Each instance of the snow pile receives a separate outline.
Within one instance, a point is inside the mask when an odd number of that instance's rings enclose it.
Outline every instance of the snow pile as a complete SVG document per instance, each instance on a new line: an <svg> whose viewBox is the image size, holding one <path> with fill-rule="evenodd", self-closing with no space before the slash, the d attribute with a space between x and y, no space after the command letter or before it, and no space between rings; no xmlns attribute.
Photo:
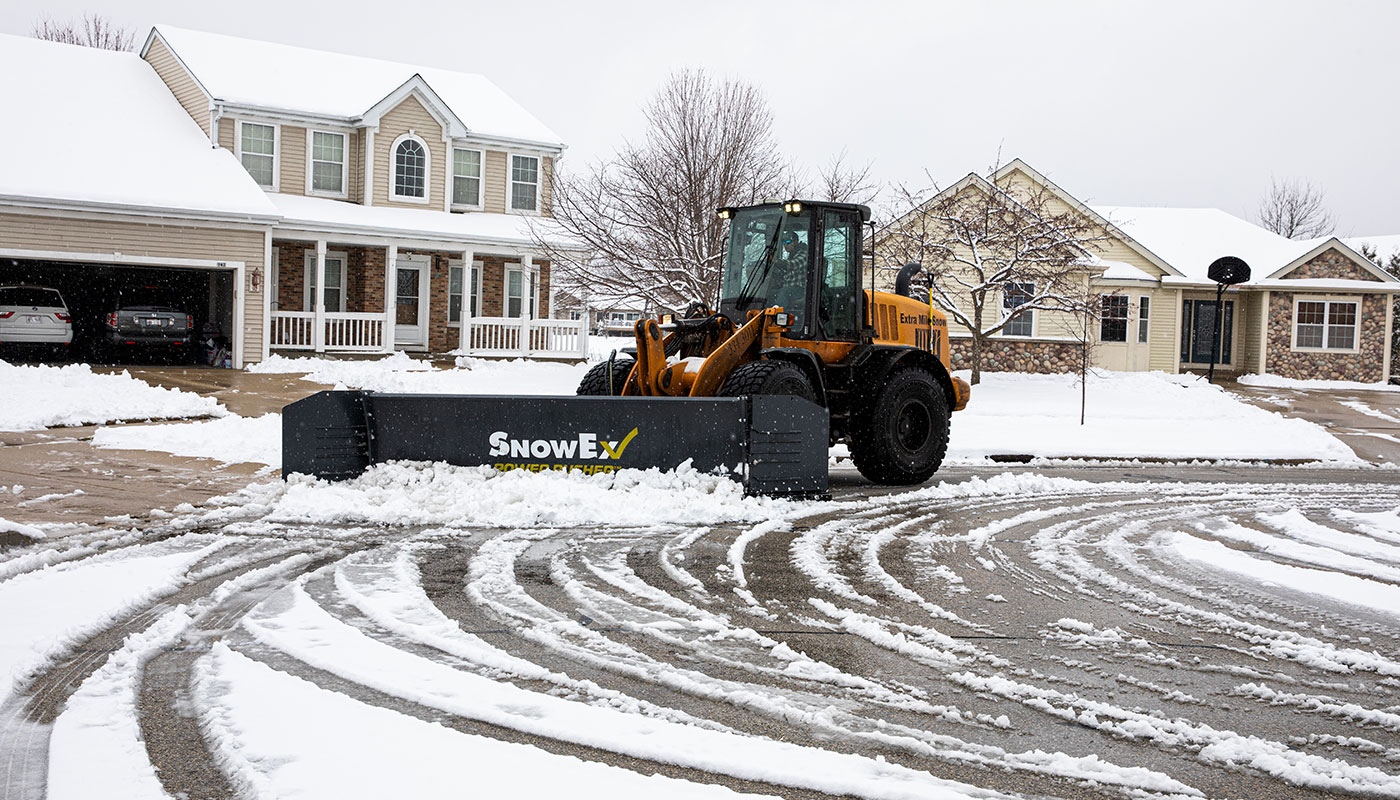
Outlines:
<svg viewBox="0 0 1400 800"><path fill-rule="evenodd" d="M1289 389L1312 389L1354 391L1400 391L1400 386L1384 383L1368 383L1349 381L1313 379L1293 379L1270 374L1247 374L1238 378L1238 383L1247 386Z"/></svg>
<svg viewBox="0 0 1400 800"><path fill-rule="evenodd" d="M269 413L259 417L251 418L234 415L203 422L100 428L94 432L92 442L97 448L157 451L188 457L207 458L227 463L261 463L276 467L281 467L281 415Z"/></svg>
<svg viewBox="0 0 1400 800"><path fill-rule="evenodd" d="M39 529L35 527L16 522L0 517L0 534L7 533L12 533L32 539L41 539L46 538L45 534Z"/></svg>
<svg viewBox="0 0 1400 800"><path fill-rule="evenodd" d="M459 357L456 369L437 369L430 363L412 358L401 352L383 358L372 360L345 360L308 357L292 358L277 355L246 368L253 373L302 373L308 381L344 388L401 393L501 394L512 395L573 395L588 366L571 364L517 360L499 361Z"/></svg>
<svg viewBox="0 0 1400 800"><path fill-rule="evenodd" d="M984 373L965 410L953 414L949 458L974 459L991 455L1024 455L1046 457L1156 458L1173 459L1296 459L1351 462L1359 461L1352 451L1318 425L1245 404L1231 394L1197 376L1096 371L1088 377L1086 424L1079 425L1080 389L1075 375L1041 375L1014 373Z"/></svg>
<svg viewBox="0 0 1400 800"><path fill-rule="evenodd" d="M129 420L164 419L209 416L219 417L229 413L212 398L180 390L154 386L134 378L125 370L116 374L95 374L87 364L75 364L58 367L43 365L30 366L16 365L0 360L0 384L5 390L5 400L0 405L0 430L25 431L54 426L73 426Z"/></svg>
<svg viewBox="0 0 1400 800"><path fill-rule="evenodd" d="M210 512L212 517L258 517L273 523L467 527L472 526L510 527L643 526L662 524L708 525L726 521L758 521L785 515L808 506L794 501L744 496L741 485L724 477L701 473L685 464L671 472L628 470L588 476L581 473L500 471L490 467L462 467L414 462L394 462L375 466L356 479L333 483L295 474L288 481L253 485L227 497L215 498L209 502L227 507Z"/></svg>

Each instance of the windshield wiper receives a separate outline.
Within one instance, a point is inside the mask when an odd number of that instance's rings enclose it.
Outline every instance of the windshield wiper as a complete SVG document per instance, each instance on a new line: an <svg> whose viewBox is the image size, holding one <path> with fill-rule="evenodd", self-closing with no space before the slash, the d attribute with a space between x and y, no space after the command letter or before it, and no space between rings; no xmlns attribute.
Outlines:
<svg viewBox="0 0 1400 800"><path fill-rule="evenodd" d="M759 287L770 270L773 256L786 216L779 218L773 234L763 253L761 269L751 274L744 284L735 302L738 310L745 310L749 302L753 300Z"/></svg>

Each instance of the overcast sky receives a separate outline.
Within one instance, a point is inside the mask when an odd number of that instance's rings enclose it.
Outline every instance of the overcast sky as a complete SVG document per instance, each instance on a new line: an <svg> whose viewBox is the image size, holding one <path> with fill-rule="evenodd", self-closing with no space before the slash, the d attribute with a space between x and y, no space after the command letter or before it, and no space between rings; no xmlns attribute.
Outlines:
<svg viewBox="0 0 1400 800"><path fill-rule="evenodd" d="M0 32L27 34L38 17L76 18L88 9L138 31L138 44L154 22L485 74L560 134L570 146L563 168L580 170L642 132L640 107L672 70L692 66L755 83L767 95L784 150L811 172L843 149L883 182L925 184L925 171L942 184L1019 156L1085 202L1116 205L1213 206L1250 219L1272 177L1309 179L1324 189L1342 235L1400 233L1400 118L1400 2L1107 2L728 2L427 2L407 0L307 4L250 0L224 4L168 0L10 2L0 5Z"/></svg>

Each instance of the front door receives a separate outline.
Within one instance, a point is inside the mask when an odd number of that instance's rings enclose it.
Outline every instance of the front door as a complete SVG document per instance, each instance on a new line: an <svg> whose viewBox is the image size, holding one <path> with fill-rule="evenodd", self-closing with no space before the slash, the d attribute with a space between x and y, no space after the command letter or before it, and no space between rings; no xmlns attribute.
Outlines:
<svg viewBox="0 0 1400 800"><path fill-rule="evenodd" d="M414 256L400 255L396 260L395 290L396 294L396 308L394 340L396 346L410 348L427 346L427 316L429 259L425 256Z"/></svg>
<svg viewBox="0 0 1400 800"><path fill-rule="evenodd" d="M1216 303L1212 300L1188 300L1183 301L1182 361L1191 364L1208 364L1212 362L1212 351L1216 333ZM1217 356L1214 363L1228 365L1232 362L1233 301L1225 300L1223 304L1219 346L1215 348Z"/></svg>

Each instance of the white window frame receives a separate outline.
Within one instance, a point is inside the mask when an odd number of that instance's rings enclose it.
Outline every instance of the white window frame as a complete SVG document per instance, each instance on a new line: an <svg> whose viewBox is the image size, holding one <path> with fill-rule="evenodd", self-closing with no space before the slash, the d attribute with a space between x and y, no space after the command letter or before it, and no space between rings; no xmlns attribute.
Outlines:
<svg viewBox="0 0 1400 800"><path fill-rule="evenodd" d="M240 118L236 120L234 141L235 155L242 167L247 171L247 166L243 166L242 135L242 129L245 124L255 125L273 128L272 181L271 186L255 184L266 191L273 192L280 192L280 166L281 144L280 139L281 125L274 122ZM253 154L261 156L266 154Z"/></svg>
<svg viewBox="0 0 1400 800"><path fill-rule="evenodd" d="M510 319L519 319L525 316L528 310L530 319L538 319L539 301L539 283L537 270L526 270L521 262L507 262L503 271L502 292L502 317ZM521 314L517 316L509 315L510 283L509 277L512 272L520 272L522 279ZM528 295L524 294L528 288Z"/></svg>
<svg viewBox="0 0 1400 800"><path fill-rule="evenodd" d="M507 154L506 173L505 177L507 184L506 211L510 213L525 215L539 215L542 203L542 186L544 178L543 162L544 157L537 154L512 152ZM534 159L537 163L534 204L534 210L517 209L514 207L515 189L515 182L513 178L513 162L516 157Z"/></svg>
<svg viewBox="0 0 1400 800"><path fill-rule="evenodd" d="M349 134L344 131L308 128L306 132L306 183L305 190L307 195L344 199L348 199L348 185L350 153ZM314 189L314 138L317 133L342 137L341 191L337 192Z"/></svg>
<svg viewBox="0 0 1400 800"><path fill-rule="evenodd" d="M305 251L304 259L303 312L315 312L315 294L313 290L313 284L315 280L316 260L316 253L314 249ZM326 253L326 259L338 259L342 263L339 290L340 300L338 308L327 307L327 313L346 313L347 298L348 253L341 251L328 251Z"/></svg>
<svg viewBox="0 0 1400 800"><path fill-rule="evenodd" d="M388 163L389 197L390 201L413 203L427 205L430 201L432 168L431 157L431 150L425 140L412 131L398 136L390 145ZM416 142L423 148L425 161L424 166L424 194L420 197L409 195L402 195L398 193L397 169L397 160L396 156L398 147L407 140L412 140Z"/></svg>
<svg viewBox="0 0 1400 800"><path fill-rule="evenodd" d="M1147 295L1140 295L1138 298L1138 316L1137 343L1142 344L1149 343L1150 333L1151 297Z"/></svg>
<svg viewBox="0 0 1400 800"><path fill-rule="evenodd" d="M476 274L471 277L471 287L472 293L467 300L461 306L464 310L468 302L472 305L471 317L482 317L482 306L483 294L481 290L481 276L484 271L484 262L478 259L472 261L471 272ZM451 297L455 294L450 291L451 284L451 269L462 269L463 265L462 259L449 259L448 327L453 328L460 328L461 320L454 321L450 319ZM469 276L465 273L464 279Z"/></svg>
<svg viewBox="0 0 1400 800"><path fill-rule="evenodd" d="M1008 333L1008 327L1003 327L996 335L1018 340L1032 338L1035 334L1036 313L1034 309L1019 312L1029 317L1030 326L1030 332L1025 334L1013 333ZM1003 321L1009 318L1014 311L1008 312L1006 305L1006 289L1004 284L1000 292L999 305ZM1029 286L1028 297L1035 297L1035 283L1026 281L1008 281L1006 285L1015 284Z"/></svg>
<svg viewBox="0 0 1400 800"><path fill-rule="evenodd" d="M450 179L449 188L452 192L450 196L451 208L455 210L480 210L484 209L485 183L485 150L473 147L466 147L454 146L449 172ZM469 152L474 152L478 154L479 160L480 175L476 179L478 183L478 201L476 205L455 203L455 184L458 177L455 172L456 154L459 150Z"/></svg>
<svg viewBox="0 0 1400 800"><path fill-rule="evenodd" d="M1360 338L1362 318L1362 298L1344 298L1309 296L1295 296L1293 307L1291 347L1292 351L1337 354L1355 354L1360 352ZM1322 330L1322 347L1298 346L1299 320L1299 306L1303 303L1319 303L1324 304ZM1352 305L1355 310L1354 314L1352 347L1347 348L1328 347L1331 331L1330 312L1333 305Z"/></svg>
<svg viewBox="0 0 1400 800"><path fill-rule="evenodd" d="M1107 293L1100 295L1100 312L1098 336L1098 342L1108 345L1126 344L1131 341L1130 336L1131 331L1130 320L1132 308L1131 300L1127 295ZM1103 338L1105 323L1121 319L1123 326L1123 340L1118 340ZM1121 298L1123 317L1109 317L1107 313L1110 305L1116 305Z"/></svg>

